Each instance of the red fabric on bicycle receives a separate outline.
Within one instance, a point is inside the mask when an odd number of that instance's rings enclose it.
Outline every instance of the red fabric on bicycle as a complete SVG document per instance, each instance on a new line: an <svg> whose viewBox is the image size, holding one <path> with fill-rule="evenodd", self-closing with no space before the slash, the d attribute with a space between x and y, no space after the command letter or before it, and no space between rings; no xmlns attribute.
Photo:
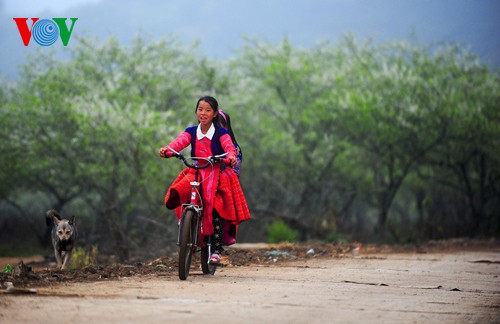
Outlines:
<svg viewBox="0 0 500 324"><path fill-rule="evenodd" d="M219 182L215 198L214 207L222 218L227 220L233 224L237 224L250 218L250 214L246 200L239 182L239 179L236 173L230 168L227 168L219 174Z"/></svg>
<svg viewBox="0 0 500 324"><path fill-rule="evenodd" d="M218 176L219 180L217 186L211 186L215 190L215 196L212 204L205 203L205 209L208 205L212 205L222 218L227 220L232 224L236 225L245 220L250 219L250 214L247 203L240 185L238 177L230 168L226 168L222 173L214 172L213 177ZM190 201L191 188L190 181L194 181L194 175L195 171L193 169L185 168L174 181L167 192L165 199L165 204L171 209L175 208L175 213L179 220L182 215L182 209L181 204ZM202 234L209 235L213 234L212 213L205 210L203 219ZM208 181L202 182L202 190L210 190L203 185ZM179 195L172 194L173 190Z"/></svg>

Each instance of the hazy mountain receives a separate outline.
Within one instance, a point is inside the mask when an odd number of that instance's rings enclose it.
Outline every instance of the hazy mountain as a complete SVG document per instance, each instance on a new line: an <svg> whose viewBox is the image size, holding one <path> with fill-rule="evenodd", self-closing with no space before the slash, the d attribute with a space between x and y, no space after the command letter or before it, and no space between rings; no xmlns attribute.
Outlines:
<svg viewBox="0 0 500 324"><path fill-rule="evenodd" d="M119 1L103 0L77 6L60 13L40 12L38 18L79 17L72 35L87 35L105 39L113 35L126 44L140 33L149 37L158 38L173 35L187 45L199 39L201 53L210 57L225 59L233 55L244 43L242 36L250 36L275 43L286 37L295 45L308 47L326 39L334 43L347 33L352 33L361 39L371 37L380 42L413 38L421 42L457 42L468 46L488 64L500 67L500 38L497 34L500 29L500 1L494 0L303 0L259 0L245 1L223 0L191 0L177 1L155 0L140 1L126 0ZM0 2L0 74L12 79L16 77L17 67L25 62L25 55L40 50L44 51L56 49L63 53L69 49L57 43L48 47L42 47L32 41L28 47L24 47L13 17L24 17L22 4L15 14L7 14Z"/></svg>

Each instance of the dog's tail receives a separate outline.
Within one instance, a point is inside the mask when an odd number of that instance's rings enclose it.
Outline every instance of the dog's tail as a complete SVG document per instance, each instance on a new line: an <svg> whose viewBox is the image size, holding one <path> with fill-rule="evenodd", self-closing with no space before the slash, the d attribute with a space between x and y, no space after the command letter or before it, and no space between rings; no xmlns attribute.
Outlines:
<svg viewBox="0 0 500 324"><path fill-rule="evenodd" d="M47 226L51 226L53 221L53 217L55 217L59 220L61 220L62 219L60 215L55 209L51 209L46 212L46 216L45 221L46 219L46 224Z"/></svg>

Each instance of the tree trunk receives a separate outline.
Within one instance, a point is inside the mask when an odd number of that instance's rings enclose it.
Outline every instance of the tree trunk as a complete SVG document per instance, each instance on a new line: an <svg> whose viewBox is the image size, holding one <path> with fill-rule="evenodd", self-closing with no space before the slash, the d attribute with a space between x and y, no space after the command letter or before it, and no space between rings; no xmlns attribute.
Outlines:
<svg viewBox="0 0 500 324"><path fill-rule="evenodd" d="M123 230L123 228L116 205L113 205L106 210L106 221L108 228L110 234L113 240L114 244L114 251L116 255L121 262L129 260L129 246L127 237Z"/></svg>

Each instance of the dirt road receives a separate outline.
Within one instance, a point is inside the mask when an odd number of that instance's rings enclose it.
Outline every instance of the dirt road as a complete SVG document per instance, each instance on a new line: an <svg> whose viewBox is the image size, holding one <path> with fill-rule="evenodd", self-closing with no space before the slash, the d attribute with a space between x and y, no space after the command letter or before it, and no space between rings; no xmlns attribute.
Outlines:
<svg viewBox="0 0 500 324"><path fill-rule="evenodd" d="M87 282L72 282L37 288L37 295L0 295L0 323L166 323L357 323L361 322L380 323L494 323L500 321L500 252L494 251L435 253L386 253L349 255L338 258L310 258L275 264L258 264L218 269L214 276L204 276L195 268L187 281L179 281L175 272L125 277L116 280Z"/></svg>

